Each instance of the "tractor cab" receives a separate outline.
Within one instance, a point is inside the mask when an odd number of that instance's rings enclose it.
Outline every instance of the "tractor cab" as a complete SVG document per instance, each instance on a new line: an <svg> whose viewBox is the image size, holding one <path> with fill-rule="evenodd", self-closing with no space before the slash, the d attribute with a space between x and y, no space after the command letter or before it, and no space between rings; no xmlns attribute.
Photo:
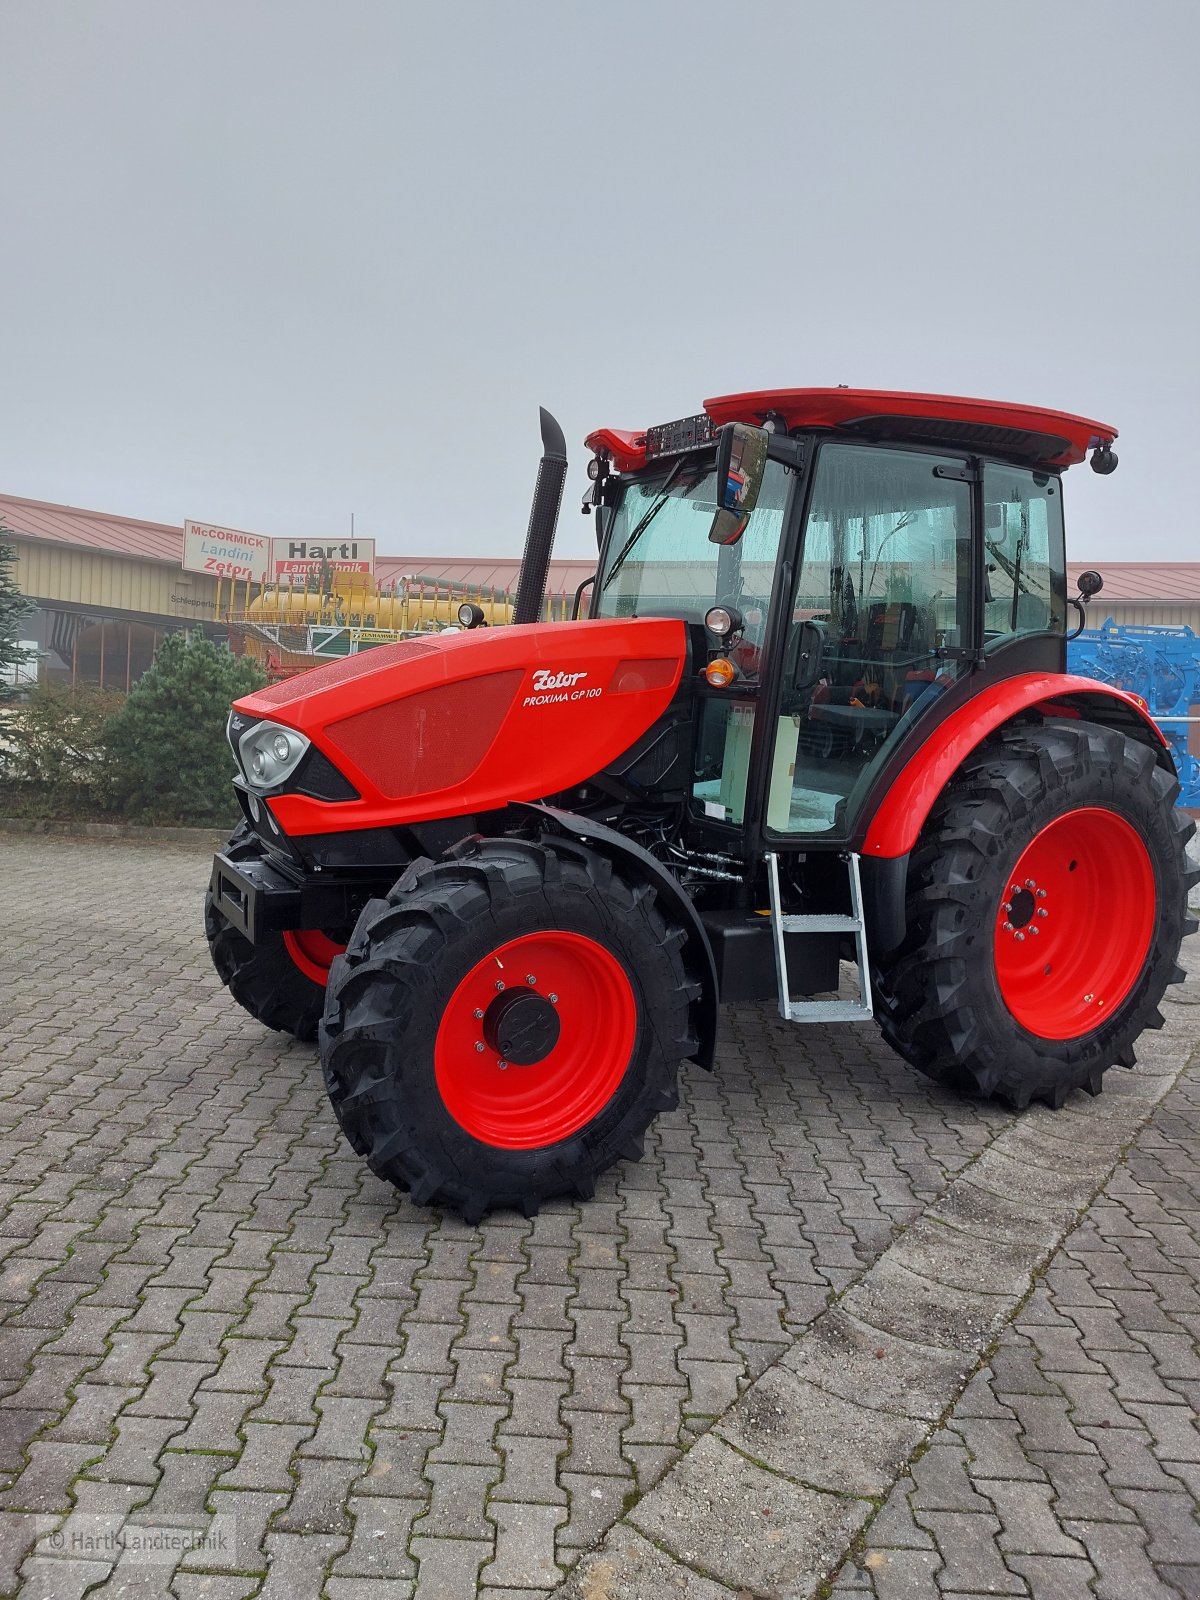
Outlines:
<svg viewBox="0 0 1200 1600"><path fill-rule="evenodd" d="M689 621L703 670L693 680L698 703L689 805L694 820L714 825L714 838L748 830L752 848L762 844L843 849L860 838L894 757L983 685L1013 674L1064 671L1067 609L1061 469L1094 448L1106 466L1115 429L1062 414L948 399L833 390L750 394L708 402L704 414L633 435L604 430L588 438L601 550L591 609L592 617L680 616Z"/></svg>

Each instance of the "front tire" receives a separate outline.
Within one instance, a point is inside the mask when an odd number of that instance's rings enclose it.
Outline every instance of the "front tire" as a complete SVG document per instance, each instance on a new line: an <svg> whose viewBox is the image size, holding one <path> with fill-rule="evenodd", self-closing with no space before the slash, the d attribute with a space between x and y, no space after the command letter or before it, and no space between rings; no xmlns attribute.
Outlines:
<svg viewBox="0 0 1200 1600"><path fill-rule="evenodd" d="M950 1086L1003 1099L1020 1110L1035 1098L1057 1108L1075 1087L1097 1094L1109 1065L1134 1065L1134 1042L1145 1029L1162 1026L1159 1003L1168 984L1184 976L1177 964L1182 936L1196 927L1187 910L1188 883L1196 881L1184 848L1196 825L1173 807L1179 786L1146 745L1110 729L1080 720L1007 729L967 761L935 805L912 856L908 880L906 941L878 975L879 1020L887 1042L919 1070Z"/></svg>
<svg viewBox="0 0 1200 1600"><path fill-rule="evenodd" d="M604 856L570 840L479 840L453 860L415 863L388 896L365 907L346 954L333 964L321 1032L322 1059L330 1101L350 1143L378 1175L411 1192L417 1204L446 1203L474 1221L491 1207L512 1206L531 1214L551 1195L591 1196L598 1175L621 1158L640 1159L645 1129L658 1113L678 1104L677 1063L696 1049L688 1012L699 989L689 981L681 955L683 932L663 919L651 886L620 874Z"/></svg>

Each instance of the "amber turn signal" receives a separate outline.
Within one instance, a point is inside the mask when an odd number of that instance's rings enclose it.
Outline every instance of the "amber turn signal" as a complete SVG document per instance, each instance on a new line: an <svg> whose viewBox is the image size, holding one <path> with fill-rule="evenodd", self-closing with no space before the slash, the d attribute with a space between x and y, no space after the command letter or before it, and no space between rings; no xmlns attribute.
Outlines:
<svg viewBox="0 0 1200 1600"><path fill-rule="evenodd" d="M737 669L731 661L725 658L717 658L709 663L705 670L705 675L709 684L716 687L725 687L731 684L737 677Z"/></svg>

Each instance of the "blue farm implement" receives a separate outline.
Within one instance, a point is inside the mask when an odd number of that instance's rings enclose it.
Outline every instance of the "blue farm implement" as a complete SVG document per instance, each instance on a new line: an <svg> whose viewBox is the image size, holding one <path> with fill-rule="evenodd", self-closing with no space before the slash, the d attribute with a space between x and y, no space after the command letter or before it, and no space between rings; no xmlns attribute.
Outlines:
<svg viewBox="0 0 1200 1600"><path fill-rule="evenodd" d="M1099 628L1086 630L1068 646L1069 669L1142 696L1171 746L1182 788L1179 804L1190 809L1200 809L1200 760L1189 751L1191 730L1200 718L1200 637L1188 626L1141 626L1115 623L1110 617Z"/></svg>

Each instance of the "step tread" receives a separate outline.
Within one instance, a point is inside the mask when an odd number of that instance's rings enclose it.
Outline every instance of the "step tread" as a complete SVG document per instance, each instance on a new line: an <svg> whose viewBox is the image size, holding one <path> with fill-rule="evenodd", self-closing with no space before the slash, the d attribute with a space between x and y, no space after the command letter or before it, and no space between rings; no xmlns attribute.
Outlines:
<svg viewBox="0 0 1200 1600"><path fill-rule="evenodd" d="M861 928L861 922L852 915L838 914L822 914L790 913L780 916L780 923L784 932L812 932L833 931L858 932Z"/></svg>
<svg viewBox="0 0 1200 1600"><path fill-rule="evenodd" d="M788 1020L799 1023L817 1023L841 1021L871 1021L873 1016L872 1011L857 1001L839 1000L813 1001L793 1001L789 1003Z"/></svg>

